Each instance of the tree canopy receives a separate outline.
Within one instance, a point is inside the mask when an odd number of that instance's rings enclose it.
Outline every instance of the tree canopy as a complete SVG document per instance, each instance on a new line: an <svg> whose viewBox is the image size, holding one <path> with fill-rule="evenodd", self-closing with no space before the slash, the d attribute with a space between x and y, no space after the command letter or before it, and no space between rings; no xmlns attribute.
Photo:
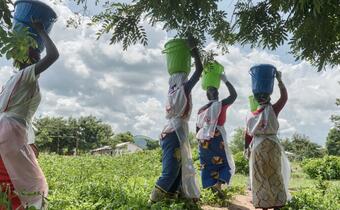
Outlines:
<svg viewBox="0 0 340 210"><path fill-rule="evenodd" d="M131 142L135 143L133 134L129 131L115 134L114 133L110 125L93 116L83 116L78 118L68 117L70 118L58 117L46 117L36 118L34 123L36 130L36 141L35 143L41 151L63 155L67 154L72 155L86 153L93 149L105 146L109 146L114 149L118 143ZM159 147L159 142L145 136L146 144L146 149L154 149Z"/></svg>
<svg viewBox="0 0 340 210"><path fill-rule="evenodd" d="M243 128L238 128L234 130L234 134L233 135L230 144L230 148L234 155L235 154L239 152L243 152L244 148L245 129Z"/></svg>
<svg viewBox="0 0 340 210"><path fill-rule="evenodd" d="M236 38L242 44L247 44L256 45L271 49L275 49L286 41L290 46L291 52L298 61L304 59L318 67L319 72L326 64L333 66L340 64L340 9L340 2L337 0L298 0L287 0L283 1L279 0L264 0L254 3L250 0L242 0L236 2L236 9L235 13L237 17L235 25L238 30Z"/></svg>
<svg viewBox="0 0 340 210"><path fill-rule="evenodd" d="M340 129L338 128L331 128L329 132L327 137L326 144L327 151L329 155L340 156Z"/></svg>
<svg viewBox="0 0 340 210"><path fill-rule="evenodd" d="M176 31L176 37L183 37L188 31L200 40L201 45L210 37L227 53L227 46L237 43L244 45L248 44L252 47L261 47L273 50L287 42L294 57L298 60L305 59L321 70L327 65L334 66L340 64L340 8L340 2L336 0L302 0L298 1L292 0L262 0L258 1L244 0L235 1L233 14L230 19L223 8L218 8L218 3L222 0L173 0L169 1L149 0L134 0L130 3L118 3L116 1L96 0L90 2L102 5L102 10L92 17L92 24L100 24L100 28L97 34L98 38L104 34L111 34L110 44L122 43L124 49L137 43L147 45L148 41L144 23L148 23L152 26L158 23L163 24L163 29L167 31ZM11 35L5 28L10 26L10 13L7 5L12 4L11 0L0 0L0 11L1 31L0 38L4 41L0 42L1 55L13 56L7 48L3 49L3 45L9 44ZM69 0L88 8L89 0Z"/></svg>
<svg viewBox="0 0 340 210"><path fill-rule="evenodd" d="M124 133L120 133L114 136L112 140L113 141L108 144L108 145L112 146L114 148L117 144L127 142L134 142L134 138L132 134L130 133L132 132L126 132Z"/></svg>
<svg viewBox="0 0 340 210"><path fill-rule="evenodd" d="M105 123L93 116L85 116L87 117L73 118L71 117L67 119L60 117L45 117L36 119L35 125L37 129L36 136L36 143L40 150L47 152L53 152L59 154L63 154L82 153L87 152L92 149L106 145L110 145L114 144L115 140L114 135L112 129L110 125Z"/></svg>
<svg viewBox="0 0 340 210"><path fill-rule="evenodd" d="M129 46L138 42L146 45L148 40L143 24L145 21L153 26L157 23L163 24L163 29L167 31L175 30L178 37L183 37L188 31L194 34L202 43L210 37L226 52L227 46L236 43L243 45L248 44L252 47L261 47L274 50L285 43L289 44L292 53L296 60L306 60L317 66L319 71L327 64L333 66L340 64L340 8L339 0L329 0L325 1L315 0L303 0L299 1L291 0L284 1L278 0L263 0L259 1L239 0L235 2L234 9L231 20L227 19L228 15L223 8L218 8L219 0L173 0L169 1L149 0L133 0L130 4L112 3L105 1L103 11L93 17L93 23L101 23L102 27L98 32L98 37L107 33L111 34L111 44L122 42L125 49ZM87 4L85 0L76 0L78 4ZM96 3L102 2L97 0Z"/></svg>
<svg viewBox="0 0 340 210"><path fill-rule="evenodd" d="M282 141L282 144L286 152L287 151L292 152L294 155L295 159L300 161L306 158L316 158L324 156L324 152L323 148L319 145L315 143L311 142L311 141L308 136L303 135L301 134L295 133L290 139L286 139Z"/></svg>

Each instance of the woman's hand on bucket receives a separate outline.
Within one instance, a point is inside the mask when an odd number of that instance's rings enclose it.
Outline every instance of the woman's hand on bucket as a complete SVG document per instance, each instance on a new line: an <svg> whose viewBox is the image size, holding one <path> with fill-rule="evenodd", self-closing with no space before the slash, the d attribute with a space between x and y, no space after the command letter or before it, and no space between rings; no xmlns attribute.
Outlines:
<svg viewBox="0 0 340 210"><path fill-rule="evenodd" d="M43 23L39 20L37 20L32 18L31 21L32 23L32 27L39 33L45 31Z"/></svg>
<svg viewBox="0 0 340 210"><path fill-rule="evenodd" d="M276 71L276 78L278 82L282 82L282 72L280 71Z"/></svg>
<svg viewBox="0 0 340 210"><path fill-rule="evenodd" d="M222 73L220 76L221 80L225 83L228 82L227 76L224 74L226 73Z"/></svg>
<svg viewBox="0 0 340 210"><path fill-rule="evenodd" d="M190 50L194 49L197 45L197 40L193 37L191 33L188 33L187 36L187 42L190 49Z"/></svg>

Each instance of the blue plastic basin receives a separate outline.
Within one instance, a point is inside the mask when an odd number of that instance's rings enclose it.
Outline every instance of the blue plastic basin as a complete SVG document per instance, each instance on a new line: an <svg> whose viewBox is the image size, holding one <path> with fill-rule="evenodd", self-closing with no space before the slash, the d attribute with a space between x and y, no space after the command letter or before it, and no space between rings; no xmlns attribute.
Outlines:
<svg viewBox="0 0 340 210"><path fill-rule="evenodd" d="M38 47L41 53L44 49L44 46L42 40L38 34L31 26L31 20L33 19L41 21L44 26L45 32L49 33L57 19L57 16L53 9L44 3L36 0L17 0L14 5L15 9L13 17L13 30L20 30L24 27L28 27L30 32L32 33L32 37L37 41Z"/></svg>

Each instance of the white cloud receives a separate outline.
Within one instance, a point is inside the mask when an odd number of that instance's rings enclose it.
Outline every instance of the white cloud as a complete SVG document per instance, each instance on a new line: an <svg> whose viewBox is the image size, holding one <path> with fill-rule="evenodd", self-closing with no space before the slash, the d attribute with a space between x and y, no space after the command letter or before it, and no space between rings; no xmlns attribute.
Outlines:
<svg viewBox="0 0 340 210"><path fill-rule="evenodd" d="M116 133L129 130L136 134L142 134L157 138L166 123L164 109L164 102L166 98L168 77L164 55L161 53L163 45L168 38L166 33L162 31L160 25L155 28L147 27L147 32L149 36L149 47L138 45L133 46L127 51L123 51L121 44L109 45L108 35L96 41L95 29L82 25L78 29L66 28L66 21L73 13L64 5L52 5L58 14L59 18L50 35L60 50L60 58L50 69L41 75L40 81L43 99L36 116L71 116L94 115L111 124ZM218 56L216 59L223 64L228 78L234 85L238 93L238 100L228 109L226 128L230 135L236 127L244 127L248 110L248 97L251 93L250 78L248 71L251 66L258 63L272 63L283 73L283 79L288 89L289 101L279 117L279 121L281 125L280 136L289 136L295 132L303 133L311 137L313 141L323 144L329 129L332 125L329 119L330 114L339 113L339 109L335 105L335 98L339 97L340 86L336 83L340 80L339 67L319 73L307 62L293 63L284 62L282 57L257 49L244 52L238 47L230 47L228 54ZM190 122L191 130L194 131L197 110L208 102L199 82L192 92L194 106ZM10 67L2 66L0 70L0 82L4 83L10 76ZM228 96L228 90L222 84L220 91L220 98ZM275 89L272 97L273 103L278 97L278 89L275 84ZM216 43L208 43L207 49L216 49ZM89 20L84 16L84 22Z"/></svg>

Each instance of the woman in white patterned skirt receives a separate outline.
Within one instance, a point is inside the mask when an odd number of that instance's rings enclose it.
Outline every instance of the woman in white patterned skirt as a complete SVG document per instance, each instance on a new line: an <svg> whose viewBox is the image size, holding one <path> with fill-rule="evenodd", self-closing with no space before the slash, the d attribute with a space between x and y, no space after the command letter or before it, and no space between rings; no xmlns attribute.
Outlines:
<svg viewBox="0 0 340 210"><path fill-rule="evenodd" d="M277 210L284 206L289 198L288 185L290 174L290 169L289 162L279 141L277 134L279 128L278 115L287 101L287 91L281 79L281 72L277 72L276 76L280 90L280 98L273 106L270 102L270 96L265 94L255 94L256 99L260 105L258 109L252 113L247 123L247 127L245 139L245 152L248 158L250 156L250 174L252 195L253 205L257 208L261 208L265 210L272 208Z"/></svg>

